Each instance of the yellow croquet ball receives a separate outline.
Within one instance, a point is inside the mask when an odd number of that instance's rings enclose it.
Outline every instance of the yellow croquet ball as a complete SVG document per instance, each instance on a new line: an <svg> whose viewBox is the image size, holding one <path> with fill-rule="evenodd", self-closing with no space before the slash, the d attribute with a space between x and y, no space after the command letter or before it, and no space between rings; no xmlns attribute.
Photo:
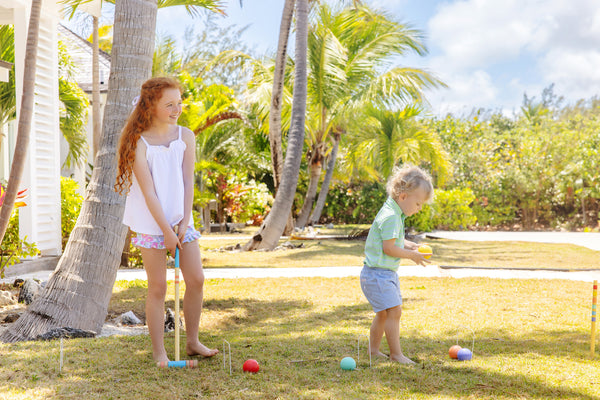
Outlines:
<svg viewBox="0 0 600 400"><path fill-rule="evenodd" d="M423 257L427 259L431 258L431 257L433 253L432 249L429 245L425 244L420 246L419 245L418 251L421 253L428 254Z"/></svg>

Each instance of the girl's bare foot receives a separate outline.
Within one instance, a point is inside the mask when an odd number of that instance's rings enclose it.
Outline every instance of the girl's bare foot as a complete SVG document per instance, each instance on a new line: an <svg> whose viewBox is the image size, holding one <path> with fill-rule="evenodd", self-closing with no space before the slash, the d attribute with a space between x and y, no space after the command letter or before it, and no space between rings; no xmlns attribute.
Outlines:
<svg viewBox="0 0 600 400"><path fill-rule="evenodd" d="M199 355L205 357L211 357L219 353L218 349L210 349L201 343L199 342L194 344L186 343L186 351L188 356L192 356Z"/></svg>
<svg viewBox="0 0 600 400"><path fill-rule="evenodd" d="M412 365L416 364L416 363L402 354L398 356L390 356L390 360L393 361L398 362L402 364Z"/></svg>
<svg viewBox="0 0 600 400"><path fill-rule="evenodd" d="M153 354L153 360L157 363L165 362L169 362L170 361L165 351L164 353L157 354Z"/></svg>
<svg viewBox="0 0 600 400"><path fill-rule="evenodd" d="M388 355L385 354L378 350L372 350L371 348L370 352L371 356L378 357L387 358L385 359L389 358Z"/></svg>

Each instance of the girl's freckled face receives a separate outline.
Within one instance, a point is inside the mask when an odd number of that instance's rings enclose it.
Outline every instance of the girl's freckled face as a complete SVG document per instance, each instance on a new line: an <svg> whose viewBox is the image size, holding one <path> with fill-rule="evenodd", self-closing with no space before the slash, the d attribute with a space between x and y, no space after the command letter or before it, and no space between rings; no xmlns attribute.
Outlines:
<svg viewBox="0 0 600 400"><path fill-rule="evenodd" d="M179 116L181 115L182 109L182 103L180 91L176 88L169 88L163 90L162 96L158 102L156 103L154 115L156 122L172 124L176 124Z"/></svg>

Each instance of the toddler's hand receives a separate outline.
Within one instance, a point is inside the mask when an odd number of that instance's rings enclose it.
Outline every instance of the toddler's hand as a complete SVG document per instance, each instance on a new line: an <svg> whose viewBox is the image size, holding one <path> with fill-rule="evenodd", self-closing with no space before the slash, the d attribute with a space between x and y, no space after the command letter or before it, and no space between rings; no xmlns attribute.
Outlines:
<svg viewBox="0 0 600 400"><path fill-rule="evenodd" d="M417 250L419 246L419 245L413 242L405 240L405 241L404 245L405 249L410 250Z"/></svg>
<svg viewBox="0 0 600 400"><path fill-rule="evenodd" d="M411 251L411 255L410 259L416 263L417 264L423 266L425 266L431 262L425 258L425 255L429 255L427 254L421 253L415 250Z"/></svg>

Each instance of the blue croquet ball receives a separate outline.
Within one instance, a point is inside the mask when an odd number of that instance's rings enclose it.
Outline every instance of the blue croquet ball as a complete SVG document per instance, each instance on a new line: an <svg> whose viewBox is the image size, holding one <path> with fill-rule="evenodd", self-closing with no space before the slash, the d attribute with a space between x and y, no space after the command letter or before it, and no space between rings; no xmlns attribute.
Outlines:
<svg viewBox="0 0 600 400"><path fill-rule="evenodd" d="M465 348L462 348L462 349L458 351L457 356L458 360L462 361L471 360L472 358L472 353L469 349Z"/></svg>
<svg viewBox="0 0 600 400"><path fill-rule="evenodd" d="M342 359L340 363L340 367L344 370L354 370L356 367L356 361L351 357L346 357Z"/></svg>

